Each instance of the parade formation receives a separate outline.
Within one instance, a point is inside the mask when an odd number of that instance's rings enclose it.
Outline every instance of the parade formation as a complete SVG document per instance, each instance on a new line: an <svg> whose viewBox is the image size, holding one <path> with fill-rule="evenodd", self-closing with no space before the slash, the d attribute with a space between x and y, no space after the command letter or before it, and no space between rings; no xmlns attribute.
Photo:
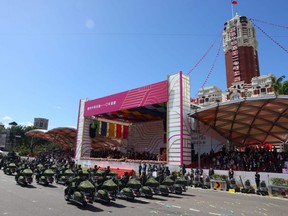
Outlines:
<svg viewBox="0 0 288 216"><path fill-rule="evenodd" d="M143 167L147 165L143 165L139 164L139 173L128 174L126 171L123 176L119 176L117 172L111 170L109 166L103 168L96 165L90 168L83 168L75 163L70 157L63 157L55 158L49 154L45 153L33 158L21 158L14 152L10 152L1 158L1 168L6 175L15 176L15 180L18 185L24 187L28 187L35 182L43 186L48 186L54 184L63 185L65 188L63 192L64 198L67 202L78 204L84 207L96 201L105 204L109 204L112 200L114 203L118 199L133 200L139 197L150 198L157 195L164 196L168 196L172 194L180 195L186 192L190 186L197 188L210 189L217 186L211 182L216 181L221 176L214 174L214 170L210 168L208 176L204 174L202 169L191 169L186 174L186 169L189 169L184 166L180 166L179 172L170 172L169 168L161 164L153 167L149 164L146 171ZM241 189L237 184L233 176L232 170L229 170L229 179L226 180L227 184L226 191L232 189L236 192L249 193L263 195L268 195L268 191L265 182L257 182L258 186L256 190L252 187L250 181L246 180ZM256 172L256 180L260 178Z"/></svg>
<svg viewBox="0 0 288 216"><path fill-rule="evenodd" d="M52 184L60 184L65 186L64 195L64 199L68 202L78 203L84 207L88 204L92 204L95 201L107 204L118 199L134 200L138 197L142 197L151 198L155 195L169 196L170 193L181 194L187 190L189 185L188 180L184 175L176 172L170 174L169 168L159 165L159 170L156 176L152 176L152 172L148 172L142 171L141 175L136 174L130 175L126 171L123 176L119 176L116 172L110 169L110 167L101 168L96 165L88 169L83 168L79 165L75 164L71 158L58 158L57 160L48 154L44 154L32 159L27 158L22 159L14 152L10 152L1 158L1 167L6 175L15 176L15 180L17 184L23 187L28 187L35 182L44 186L48 186Z"/></svg>

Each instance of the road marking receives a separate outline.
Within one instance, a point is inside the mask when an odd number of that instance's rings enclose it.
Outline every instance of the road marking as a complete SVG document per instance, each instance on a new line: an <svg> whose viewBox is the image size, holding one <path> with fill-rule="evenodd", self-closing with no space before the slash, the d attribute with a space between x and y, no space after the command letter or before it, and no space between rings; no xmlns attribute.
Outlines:
<svg viewBox="0 0 288 216"><path fill-rule="evenodd" d="M144 200L146 199L138 199L140 198L136 199L142 202L149 203L151 202Z"/></svg>
<svg viewBox="0 0 288 216"><path fill-rule="evenodd" d="M172 207L179 208L181 208L181 206L178 206L172 205Z"/></svg>
<svg viewBox="0 0 288 216"><path fill-rule="evenodd" d="M160 201L156 201L155 203L161 205L166 205Z"/></svg>
<svg viewBox="0 0 288 216"><path fill-rule="evenodd" d="M209 212L210 215L216 215L220 216L222 214L217 213Z"/></svg>
<svg viewBox="0 0 288 216"><path fill-rule="evenodd" d="M197 212L200 212L200 210L191 208L189 210Z"/></svg>

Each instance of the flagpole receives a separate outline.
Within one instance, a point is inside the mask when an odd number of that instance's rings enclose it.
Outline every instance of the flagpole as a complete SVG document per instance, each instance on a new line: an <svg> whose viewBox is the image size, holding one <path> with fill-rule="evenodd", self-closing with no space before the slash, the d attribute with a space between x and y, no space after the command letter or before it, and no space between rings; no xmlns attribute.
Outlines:
<svg viewBox="0 0 288 216"><path fill-rule="evenodd" d="M232 17L233 19L234 15L233 6L234 6L231 2L231 7Z"/></svg>

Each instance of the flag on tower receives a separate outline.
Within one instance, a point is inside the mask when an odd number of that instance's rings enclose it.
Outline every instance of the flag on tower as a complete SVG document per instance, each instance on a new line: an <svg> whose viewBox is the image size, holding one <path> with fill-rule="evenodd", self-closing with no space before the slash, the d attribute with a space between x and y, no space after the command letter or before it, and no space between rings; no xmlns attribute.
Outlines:
<svg viewBox="0 0 288 216"><path fill-rule="evenodd" d="M232 4L235 5L237 4L237 1L231 1Z"/></svg>

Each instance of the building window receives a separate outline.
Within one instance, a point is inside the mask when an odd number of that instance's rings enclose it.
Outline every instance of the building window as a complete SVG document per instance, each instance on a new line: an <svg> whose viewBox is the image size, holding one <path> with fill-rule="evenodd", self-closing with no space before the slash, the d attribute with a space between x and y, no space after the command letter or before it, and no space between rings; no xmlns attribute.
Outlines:
<svg viewBox="0 0 288 216"><path fill-rule="evenodd" d="M261 88L261 94L266 94L266 88Z"/></svg>

